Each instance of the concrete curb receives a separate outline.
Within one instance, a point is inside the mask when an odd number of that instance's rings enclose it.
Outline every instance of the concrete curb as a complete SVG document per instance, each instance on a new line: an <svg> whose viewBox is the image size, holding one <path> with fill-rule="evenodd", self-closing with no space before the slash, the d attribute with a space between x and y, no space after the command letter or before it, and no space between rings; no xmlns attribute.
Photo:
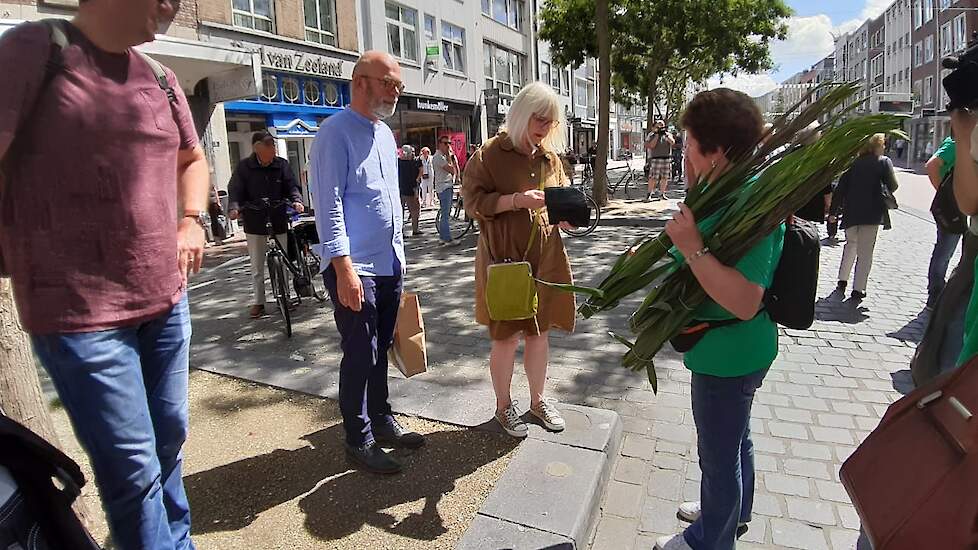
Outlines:
<svg viewBox="0 0 978 550"><path fill-rule="evenodd" d="M617 457L622 435L622 422L616 412L574 405L558 405L568 425L563 433L551 433L532 423L528 439L521 446L458 545L455 550L562 549L573 550L587 548L599 515L599 506Z"/></svg>

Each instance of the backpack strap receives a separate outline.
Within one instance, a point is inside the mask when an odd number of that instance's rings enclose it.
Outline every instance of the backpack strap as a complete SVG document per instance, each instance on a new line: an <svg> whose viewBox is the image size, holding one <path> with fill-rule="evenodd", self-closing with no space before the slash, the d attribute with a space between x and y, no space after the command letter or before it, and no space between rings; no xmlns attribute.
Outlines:
<svg viewBox="0 0 978 550"><path fill-rule="evenodd" d="M172 86L170 84L163 65L148 55L138 50L132 49L152 70L159 86L166 93L168 100L172 103L176 103L177 98Z"/></svg>

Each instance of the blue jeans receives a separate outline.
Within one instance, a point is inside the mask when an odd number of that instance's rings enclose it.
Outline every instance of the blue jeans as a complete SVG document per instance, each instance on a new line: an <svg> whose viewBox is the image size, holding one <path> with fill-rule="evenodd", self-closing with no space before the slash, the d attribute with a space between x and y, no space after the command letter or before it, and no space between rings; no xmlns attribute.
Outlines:
<svg viewBox="0 0 978 550"><path fill-rule="evenodd" d="M740 377L724 378L693 373L692 377L691 400L697 435L699 462L702 473L701 484L701 517L684 531L684 538L694 550L734 550L738 523L747 523L751 518L755 481L753 448L749 426L751 407L755 392L761 385L768 369Z"/></svg>
<svg viewBox="0 0 978 550"><path fill-rule="evenodd" d="M334 316L341 339L342 358L340 366L339 398L347 445L358 447L373 441L372 426L376 423L388 423L392 421L388 385L388 350L392 344L397 314L401 302L402 281L400 266L396 266L395 276L360 277L363 288L363 303L360 311L356 312L342 305L337 294L337 275L331 264L324 273L325 282L334 306Z"/></svg>
<svg viewBox="0 0 978 550"><path fill-rule="evenodd" d="M454 194L453 188L449 188L439 193L438 192L439 204L439 218L438 231L441 240L446 242L451 240L449 220Z"/></svg>
<svg viewBox="0 0 978 550"><path fill-rule="evenodd" d="M937 238L933 250L928 272L928 305L935 305L937 300L945 286L947 270L951 259L961 239L961 235L943 232L940 228L937 228Z"/></svg>
<svg viewBox="0 0 978 550"><path fill-rule="evenodd" d="M178 304L159 317L131 327L86 333L64 333L31 336L34 350L49 375L70 418L79 441L89 455L115 544L123 550L192 550L190 511L182 479L182 447L188 432L188 406L189 346L191 334L189 307L186 294Z"/></svg>

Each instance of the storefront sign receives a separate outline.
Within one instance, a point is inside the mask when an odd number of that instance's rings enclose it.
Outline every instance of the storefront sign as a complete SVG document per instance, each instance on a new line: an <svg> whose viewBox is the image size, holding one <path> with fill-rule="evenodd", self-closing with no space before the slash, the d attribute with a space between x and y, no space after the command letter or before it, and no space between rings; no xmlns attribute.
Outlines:
<svg viewBox="0 0 978 550"><path fill-rule="evenodd" d="M242 67L216 75L208 77L207 82L209 90L210 101L214 103L257 97L260 93L260 69L255 59L256 65Z"/></svg>
<svg viewBox="0 0 978 550"><path fill-rule="evenodd" d="M343 74L347 64L342 60L330 58L315 54L267 46L263 46L261 64L266 68L301 73L315 76L341 78L347 77Z"/></svg>
<svg viewBox="0 0 978 550"><path fill-rule="evenodd" d="M449 105L442 101L433 101L420 99L416 99L416 108L420 110L442 112L449 112Z"/></svg>

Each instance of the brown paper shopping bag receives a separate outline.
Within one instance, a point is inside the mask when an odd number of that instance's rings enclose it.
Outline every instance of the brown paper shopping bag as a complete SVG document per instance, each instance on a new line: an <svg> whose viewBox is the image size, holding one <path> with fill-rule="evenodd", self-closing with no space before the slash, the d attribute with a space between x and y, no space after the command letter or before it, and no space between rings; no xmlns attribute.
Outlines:
<svg viewBox="0 0 978 550"><path fill-rule="evenodd" d="M397 317L393 343L389 352L389 358L405 377L410 377L427 371L427 360L425 336L423 319L417 294L404 292L402 296L401 303Z"/></svg>

